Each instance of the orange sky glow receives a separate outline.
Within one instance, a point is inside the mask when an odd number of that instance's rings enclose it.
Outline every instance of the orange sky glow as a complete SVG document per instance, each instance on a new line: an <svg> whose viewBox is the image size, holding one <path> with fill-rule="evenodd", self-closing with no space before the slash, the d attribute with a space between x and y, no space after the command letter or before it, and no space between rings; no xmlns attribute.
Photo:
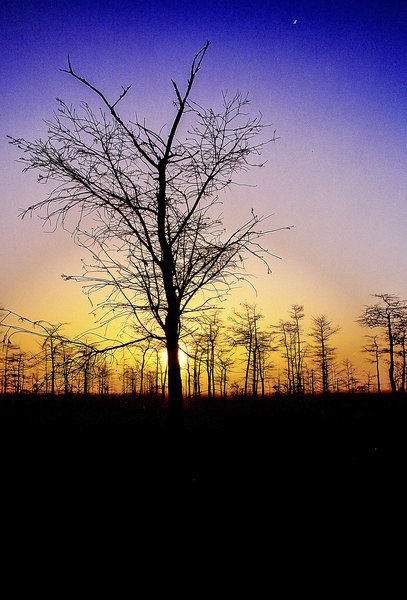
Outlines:
<svg viewBox="0 0 407 600"><path fill-rule="evenodd" d="M7 2L0 7L0 47L5 67L1 72L0 175L1 184L0 257L0 304L30 319L66 323L65 331L72 336L95 326L91 306L78 283L63 280L61 274L80 274L84 250L76 247L68 231L50 232L37 217L20 220L18 211L43 198L46 190L36 183L35 173L22 174L16 150L7 143L6 135L31 139L45 135L44 119L52 117L57 96L75 104L90 97L61 71L68 53L81 71L113 96L124 84L134 83L123 111L148 117L152 124L165 124L172 113L172 79L184 84L192 57L207 39L212 42L194 91L193 98L205 105L218 104L222 89L249 91L253 113L261 112L280 138L264 150L265 167L242 175L240 180L250 186L233 188L220 197L227 229L247 219L252 207L258 214L272 214L271 228L294 227L268 236L266 246L281 259L270 259L271 275L263 264L250 259L246 265L254 287L245 282L231 294L224 310L225 317L242 302L257 303L267 326L287 318L291 304L305 305L305 333L313 315L324 313L342 329L334 339L339 361L348 358L362 371L372 370L361 351L366 331L354 322L366 304L372 303L371 294L388 292L407 299L407 143L407 37L406 10L386 3L386 13L379 3L354 2L336 7L320 2L187 2L89 1L83 10L75 0L65 9L65 3L40 1L35 4L35 19L31 3ZM76 6L83 18L73 21ZM21 339L22 347L32 343Z"/></svg>

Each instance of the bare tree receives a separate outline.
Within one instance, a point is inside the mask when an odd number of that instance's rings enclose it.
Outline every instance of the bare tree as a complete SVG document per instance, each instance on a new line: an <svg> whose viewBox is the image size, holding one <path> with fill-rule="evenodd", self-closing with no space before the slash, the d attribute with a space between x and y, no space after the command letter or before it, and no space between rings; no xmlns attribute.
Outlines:
<svg viewBox="0 0 407 600"><path fill-rule="evenodd" d="M4 335L1 346L3 356L2 357L2 393L6 394L8 390L9 386L10 372L10 365L11 357L13 352L19 349L12 341L9 335Z"/></svg>
<svg viewBox="0 0 407 600"><path fill-rule="evenodd" d="M136 397L137 391L137 384L139 376L139 370L138 365L129 366L125 364L123 366L123 371L121 376L122 384L122 394L129 394Z"/></svg>
<svg viewBox="0 0 407 600"><path fill-rule="evenodd" d="M54 396L56 392L56 384L58 372L61 362L58 356L60 352L62 343L60 331L63 324L53 325L44 321L40 324L46 336L42 344L42 348L44 355L44 363L46 372L45 376L46 388L46 393L50 393L51 396Z"/></svg>
<svg viewBox="0 0 407 600"><path fill-rule="evenodd" d="M110 380L112 373L111 369L105 364L95 365L95 377L97 385L97 392L99 396L106 396L109 394L110 386Z"/></svg>
<svg viewBox="0 0 407 600"><path fill-rule="evenodd" d="M343 367L344 367L342 375L343 375L343 381L347 393L355 393L357 388L358 380L356 374L355 368L352 362L347 358L342 362Z"/></svg>
<svg viewBox="0 0 407 600"><path fill-rule="evenodd" d="M406 390L407 364L407 303L405 303L398 319L395 331L395 339L396 343L400 349L398 350L400 379L399 391L404 394Z"/></svg>
<svg viewBox="0 0 407 600"><path fill-rule="evenodd" d="M320 368L321 375L322 389L323 394L327 394L329 391L329 371L334 358L336 349L330 343L330 338L337 333L341 329L337 326L334 326L326 315L319 315L312 318L312 327L310 333L310 337L314 340L314 344L313 348L314 352L314 356Z"/></svg>
<svg viewBox="0 0 407 600"><path fill-rule="evenodd" d="M6 394L7 391L17 395L23 391L26 378L26 371L29 364L29 355L26 353L21 351L17 346L10 355L10 347L7 347L5 355L3 389Z"/></svg>
<svg viewBox="0 0 407 600"><path fill-rule="evenodd" d="M168 126L155 132L139 119L126 122L118 112L118 106L128 94L130 86L123 87L117 98L111 100L95 85L75 71L70 58L64 72L92 92L106 110L96 113L84 102L78 110L61 100L57 114L49 121L47 138L33 141L11 138L11 142L23 151L24 170L34 169L39 172L39 182L58 182L45 199L28 208L22 215L37 212L56 226L69 227L69 216L76 220L72 229L76 242L90 253L92 260L84 266L84 275L66 278L84 282L88 293L102 291L104 299L97 301L102 313L100 321L105 324L119 317L132 324L134 341L154 337L165 343L168 357L169 422L181 423L183 404L180 365L178 353L180 336L186 320L193 313L212 306L243 273L245 256L251 254L266 262L268 253L260 242L266 232L260 227L266 217L256 215L253 209L247 221L231 233L227 233L217 211L218 193L231 185L236 174L254 166L253 159L270 140L259 138L265 127L260 116L248 116L249 99L239 92L229 99L224 93L220 111L204 108L189 97L208 48L208 42L193 58L184 92L173 80L175 112Z"/></svg>
<svg viewBox="0 0 407 600"><path fill-rule="evenodd" d="M219 390L221 398L227 398L227 388L228 378L229 372L234 362L232 354L233 350L232 348L225 345L223 345L218 348L217 353L217 366L219 381Z"/></svg>
<svg viewBox="0 0 407 600"><path fill-rule="evenodd" d="M381 394L381 389L380 366L380 354L384 352L380 347L377 334L370 336L366 336L369 341L369 343L363 347L363 351L374 356L370 360L375 366L376 374L377 390L378 394Z"/></svg>
<svg viewBox="0 0 407 600"><path fill-rule="evenodd" d="M366 306L357 321L360 325L371 328L381 328L385 332L388 345L387 351L389 359L389 379L392 393L397 394L397 386L395 376L396 352L395 348L397 344L401 345L402 350L403 364L402 387L404 391L405 379L405 334L407 326L407 302L402 300L397 296L393 294L374 294L373 296L379 301L372 305Z"/></svg>
<svg viewBox="0 0 407 600"><path fill-rule="evenodd" d="M193 362L193 374L194 378L199 379L196 386L194 382L194 393L200 389L199 377L202 363L205 363L207 378L207 398L215 398L217 394L216 387L217 381L219 388L218 392L220 397L226 397L227 393L227 378L229 369L233 363L232 355L232 346L230 342L230 333L226 328L219 315L218 311L211 313L206 313L200 320L200 329L196 331L192 337L192 343L188 345L188 352Z"/></svg>
<svg viewBox="0 0 407 600"><path fill-rule="evenodd" d="M202 356L206 367L207 381L207 398L216 398L215 369L216 371L216 351L220 344L222 346L221 336L223 325L220 319L218 312L212 314L208 314L201 319L200 342L202 349Z"/></svg>
<svg viewBox="0 0 407 600"><path fill-rule="evenodd" d="M188 385L188 398L199 396L201 395L201 374L205 356L205 346L202 339L202 333L199 329L198 331L194 331L188 343L187 367ZM192 379L192 385L190 384ZM192 374L191 371L191 366L192 368Z"/></svg>
<svg viewBox="0 0 407 600"><path fill-rule="evenodd" d="M275 328L279 336L279 345L283 351L283 357L285 358L287 366L287 391L291 394L301 395L304 391L303 370L305 357L307 350L307 346L303 343L302 334L302 325L301 323L305 316L303 305L293 304L289 313L290 321L285 321L281 320Z"/></svg>
<svg viewBox="0 0 407 600"><path fill-rule="evenodd" d="M258 310L256 305L251 305L246 302L242 304L242 311L234 311L234 315L231 319L231 331L233 338L233 346L244 348L246 353L245 362L245 376L244 395L248 396L251 378L251 389L253 397L257 397L259 382L261 385L262 395L264 395L264 382L265 356L267 352L275 350L270 344L272 335L260 326L260 322L264 317Z"/></svg>
<svg viewBox="0 0 407 600"><path fill-rule="evenodd" d="M291 325L288 321L281 320L277 326L277 330L279 335L279 347L281 347L283 351L283 357L286 361L286 370L287 376L286 389L289 394L293 393L294 387L294 373L292 361L292 338Z"/></svg>

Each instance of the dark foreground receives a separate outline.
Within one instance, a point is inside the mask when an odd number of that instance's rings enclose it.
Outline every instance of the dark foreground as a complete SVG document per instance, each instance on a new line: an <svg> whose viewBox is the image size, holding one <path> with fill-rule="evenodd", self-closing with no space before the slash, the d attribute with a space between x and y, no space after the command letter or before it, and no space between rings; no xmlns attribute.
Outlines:
<svg viewBox="0 0 407 600"><path fill-rule="evenodd" d="M44 398L36 397L0 398L3 517L14 522L54 518L65 523L97 521L102 529L108 523L143 523L143 509L155 507L157 518L178 519L170 508L171 502L181 514L189 514L191 528L197 527L202 517L214 514L221 520L237 513L236 529L267 514L283 530L289 523L305 524L312 530L315 522L335 523L338 531L351 519L354 527L362 525L374 533L406 512L407 420L407 398L369 395L345 395L340 397L299 399L276 397L256 400L196 401L187 407L184 433L174 440L166 430L165 407L126 398Z"/></svg>

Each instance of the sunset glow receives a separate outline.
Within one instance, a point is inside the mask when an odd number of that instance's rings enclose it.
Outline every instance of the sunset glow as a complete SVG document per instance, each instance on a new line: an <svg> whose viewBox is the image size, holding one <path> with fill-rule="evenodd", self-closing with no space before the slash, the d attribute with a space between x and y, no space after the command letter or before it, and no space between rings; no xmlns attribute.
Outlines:
<svg viewBox="0 0 407 600"><path fill-rule="evenodd" d="M268 235L266 245L270 252L280 258L270 258L271 274L263 262L247 259L247 275L228 298L219 298L225 323L242 302L258 305L269 327L286 318L291 304L305 305L304 329L309 330L312 316L325 313L341 328L335 339L339 361L350 359L363 373L371 368L362 352L366 332L355 321L373 293L391 293L407 298L407 171L406 167L407 89L407 12L399 3L358 2L333 4L322 2L227 1L223 2L126 1L40 2L3 2L0 8L2 69L1 80L1 219L0 304L33 320L45 319L53 323L66 323L65 330L73 337L95 327L95 310L76 282L62 279L61 274L81 274L85 250L76 246L69 232L42 223L37 217L20 220L19 211L46 197L49 184L39 185L33 172L22 174L18 151L9 145L6 136L30 138L47 137L46 121L57 108L56 96L76 106L83 100L98 109L98 101L60 70L66 67L68 53L78 70L113 98L126 85L133 84L121 111L130 120L135 113L158 130L171 120L174 94L171 79L185 86L192 57L208 38L211 43L192 98L204 106L219 106L222 90L249 92L252 114L262 113L279 139L266 147L260 161L266 165L239 175L237 185L219 195L226 232L250 218L252 208L256 214L271 214L269 229L291 228ZM187 355L180 351L181 367L186 368Z"/></svg>

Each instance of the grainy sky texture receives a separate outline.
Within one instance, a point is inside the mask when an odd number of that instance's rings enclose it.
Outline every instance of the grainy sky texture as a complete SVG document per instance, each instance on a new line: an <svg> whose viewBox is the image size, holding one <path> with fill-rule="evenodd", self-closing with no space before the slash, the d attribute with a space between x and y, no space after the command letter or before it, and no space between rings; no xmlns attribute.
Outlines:
<svg viewBox="0 0 407 600"><path fill-rule="evenodd" d="M71 323L75 334L88 322L89 305L78 284L63 281L59 275L80 273L82 254L66 232L46 233L38 219L20 221L19 210L44 197L44 187L37 185L34 173L21 174L17 150L7 143L6 134L32 139L46 134L43 120L52 117L56 96L73 103L92 99L87 91L61 71L69 54L76 69L114 98L124 84L134 84L122 107L122 114L145 116L153 127L167 123L173 113L171 78L184 85L192 57L209 38L211 44L192 97L204 105L219 105L221 90L250 92L254 114L260 110L280 138L265 150L266 168L250 172L243 180L257 187L237 188L223 196L226 224L246 220L252 206L257 213L274 213L272 227L295 225L291 231L280 232L268 238L268 248L283 258L271 262L273 273L268 276L262 264L250 264L258 294L257 298L249 285L230 298L233 306L244 300L258 303L270 322L285 317L291 303L304 304L307 315L325 313L342 328L340 341L343 354L351 358L359 350L364 333L354 322L363 305L371 302L370 294L388 292L407 297L407 142L407 4L386 2L239 1L106 1L2 1L0 7L0 174L1 188L0 303L32 318Z"/></svg>

